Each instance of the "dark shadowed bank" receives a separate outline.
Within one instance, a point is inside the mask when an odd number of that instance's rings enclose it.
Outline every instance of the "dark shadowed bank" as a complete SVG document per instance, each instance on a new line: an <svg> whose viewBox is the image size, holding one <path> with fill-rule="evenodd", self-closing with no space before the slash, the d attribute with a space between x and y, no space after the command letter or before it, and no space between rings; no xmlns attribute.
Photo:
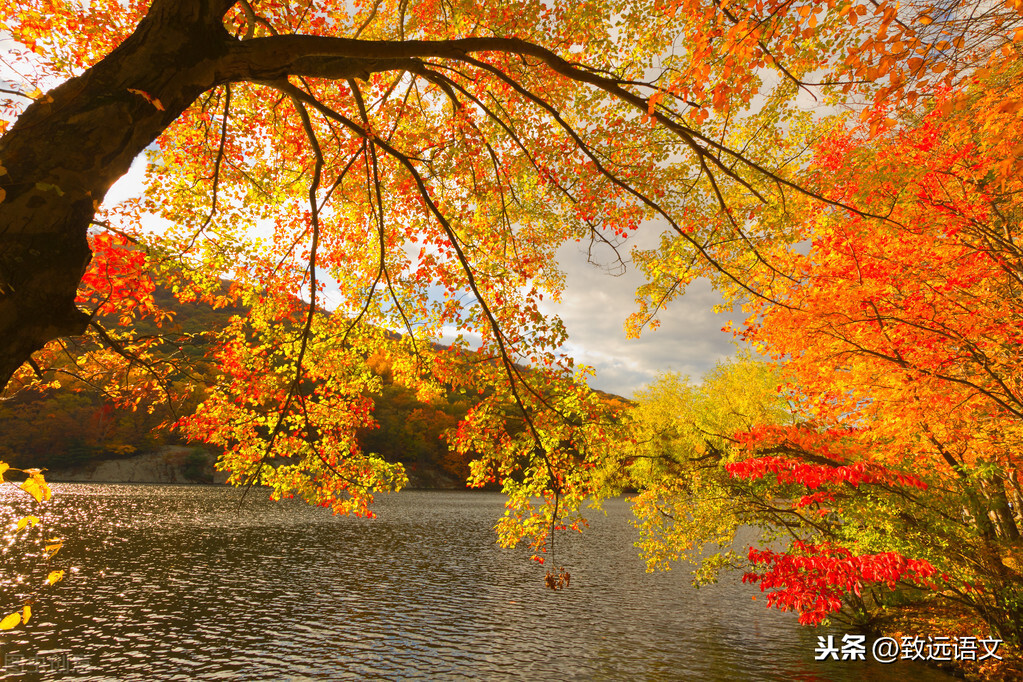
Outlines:
<svg viewBox="0 0 1023 682"><path fill-rule="evenodd" d="M226 484L228 473L215 470L217 455L201 447L176 446L168 445L154 451L110 459L95 459L74 466L50 469L45 473L49 482L137 483L184 484ZM438 468L413 464L408 467L409 489L451 490L465 488L465 482Z"/></svg>

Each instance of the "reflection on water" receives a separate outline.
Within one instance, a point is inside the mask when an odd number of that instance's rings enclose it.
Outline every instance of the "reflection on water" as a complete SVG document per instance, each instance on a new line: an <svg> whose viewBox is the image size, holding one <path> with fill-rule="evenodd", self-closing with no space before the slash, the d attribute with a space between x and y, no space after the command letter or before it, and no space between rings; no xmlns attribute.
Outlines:
<svg viewBox="0 0 1023 682"><path fill-rule="evenodd" d="M635 550L625 501L606 502L607 517L593 511L590 530L559 545L559 559L572 572L571 588L556 592L543 589L541 570L521 552L498 549L492 527L502 512L502 497L491 494L412 492L380 498L375 521L334 517L326 510L288 503L270 503L252 491L242 503L238 490L213 487L59 484L47 521L68 539L56 562L79 569L36 606L28 628L1 635L2 654L31 672L47 656L68 654L72 671L21 674L10 663L0 674L23 679L168 680L502 679L789 680L950 679L926 667L906 663L884 666L871 662L814 662L817 631L797 626L794 615L767 610L735 576L694 591L685 572L646 574Z"/></svg>

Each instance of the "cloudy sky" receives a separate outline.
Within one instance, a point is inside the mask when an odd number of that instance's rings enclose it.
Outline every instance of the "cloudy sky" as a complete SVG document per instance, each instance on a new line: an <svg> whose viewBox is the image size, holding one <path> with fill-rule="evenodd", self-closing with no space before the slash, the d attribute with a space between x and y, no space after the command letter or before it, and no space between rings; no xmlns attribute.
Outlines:
<svg viewBox="0 0 1023 682"><path fill-rule="evenodd" d="M720 331L730 318L712 309L721 299L705 280L696 281L683 297L672 303L662 315L660 329L645 332L640 339L627 339L624 330L625 319L636 307L634 300L636 287L643 282L637 268L629 267L624 274L614 276L587 262L586 245L571 243L562 247L558 256L567 277L562 303L547 307L563 319L569 334L568 352L578 361L596 367L597 375L589 382L592 387L629 397L661 371L670 370L686 374L695 379L719 361L733 354L735 350L731 334ZM657 232L655 225L640 239L656 242Z"/></svg>

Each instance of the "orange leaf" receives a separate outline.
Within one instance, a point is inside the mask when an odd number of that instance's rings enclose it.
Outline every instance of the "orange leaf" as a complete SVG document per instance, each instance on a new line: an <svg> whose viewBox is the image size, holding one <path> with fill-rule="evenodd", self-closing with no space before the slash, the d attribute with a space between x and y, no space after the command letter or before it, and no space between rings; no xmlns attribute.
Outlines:
<svg viewBox="0 0 1023 682"><path fill-rule="evenodd" d="M128 88L127 91L142 97L160 111L165 111L165 108L159 99L152 96L148 93L142 90L132 88Z"/></svg>

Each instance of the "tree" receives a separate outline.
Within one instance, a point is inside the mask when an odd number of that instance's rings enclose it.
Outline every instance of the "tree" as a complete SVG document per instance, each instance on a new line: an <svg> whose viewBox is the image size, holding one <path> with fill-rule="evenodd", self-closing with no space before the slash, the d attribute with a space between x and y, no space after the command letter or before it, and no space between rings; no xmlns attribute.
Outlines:
<svg viewBox="0 0 1023 682"><path fill-rule="evenodd" d="M684 559L694 564L695 583L715 581L720 568L741 565L742 558L735 553L735 530L748 523L769 532L775 521L766 510L753 507L750 487L728 475L724 467L732 453L731 436L767 424L787 424L793 419L779 390L777 375L765 364L745 358L716 366L696 387L677 374L664 374L636 396L638 406L631 412L633 447L621 449L627 475L624 483L640 491L632 502L642 540L638 543L649 570L670 569L674 561Z"/></svg>
<svg viewBox="0 0 1023 682"><path fill-rule="evenodd" d="M926 493L892 499L892 511L903 519L900 553L926 559L943 573L942 589L973 607L1009 641L1020 641L1021 611L1018 514L1007 501L1015 495L1020 412L1018 367L1020 254L1016 244L1018 225L1018 112L1010 104L1020 98L1019 66L1011 61L991 70L966 92L939 97L931 110L882 142L860 143L862 133L836 132L819 158L821 171L831 174L832 191L889 218L882 224L831 211L813 218L814 248L798 284L783 299L800 310L771 310L748 334L793 357L788 369L807 395L807 407L821 423L845 422L859 425L855 437L871 461L917 473L929 486ZM798 348L781 340L792 324L800 326ZM855 524L846 524L841 533L857 543ZM823 357L842 358L826 365Z"/></svg>
<svg viewBox="0 0 1023 682"><path fill-rule="evenodd" d="M539 312L540 300L560 290L554 249L569 238L612 247L650 218L664 221L673 233L662 258L641 257L652 274L637 328L697 274L710 273L749 297L773 300L775 283L789 277L791 247L803 238L786 220L797 196L840 205L801 179L799 158L819 126L798 104L801 91L853 103L898 96L911 108L936 81L957 88L976 66L1012 43L1020 18L1013 6L953 4L945 8L832 0L798 4L773 0L736 7L710 2L359 2L349 10L307 2L200 0L88 3L33 0L3 7L2 26L25 50L23 63L41 83L66 79L49 92L13 91L8 109L17 119L0 140L0 377L10 392L51 381L62 338L87 333L103 348L75 365L90 382L115 381L127 403L136 389L180 403L173 378L181 367L156 351L174 337L131 330L140 318L164 319L151 297L153 277L188 299L247 304L252 311L221 334L208 358L221 372L197 411L177 421L186 434L220 445L236 482L259 481L341 511L365 512L372 490L402 485L401 467L360 449L354 433L372 425L372 398L380 383L365 369L367 357L384 345L394 349L394 378L426 395L452 386L484 397L458 428L460 448L481 454L473 480L500 479L514 498L505 537L531 536L535 546L600 482L595 475L617 428L600 399L579 387L577 368L557 352L565 330ZM108 188L148 148L148 194L143 200L99 211ZM443 351L430 342L452 326L480 340ZM334 314L321 313L327 275L342 285ZM144 216L156 214L172 224L158 236L144 227ZM96 317L116 313L125 324L111 330ZM255 240L249 228L271 229L272 240ZM219 278L227 273L238 283L225 294ZM814 73L831 74L823 84L807 82ZM533 511L530 496L549 500Z"/></svg>
<svg viewBox="0 0 1023 682"><path fill-rule="evenodd" d="M731 437L731 446L711 472L718 486L730 486L732 517L789 535L787 550L749 548L746 579L769 591L769 604L799 611L802 622L817 623L849 605L865 620L897 585L929 589L972 609L1007 641L1019 643L1023 632L1023 566L1020 562L1020 364L1021 330L1019 301L1023 254L1019 251L1021 62L1011 58L975 74L974 82L964 89L939 91L925 108L890 121L891 109L877 104L858 126L836 126L816 147L805 177L834 204L804 204L798 232L810 242L806 253L792 255L791 277L772 283L774 301L756 300L742 335L779 363L795 420L786 426L765 420L751 428L724 428L714 432ZM674 552L689 548L686 541L667 545Z"/></svg>

